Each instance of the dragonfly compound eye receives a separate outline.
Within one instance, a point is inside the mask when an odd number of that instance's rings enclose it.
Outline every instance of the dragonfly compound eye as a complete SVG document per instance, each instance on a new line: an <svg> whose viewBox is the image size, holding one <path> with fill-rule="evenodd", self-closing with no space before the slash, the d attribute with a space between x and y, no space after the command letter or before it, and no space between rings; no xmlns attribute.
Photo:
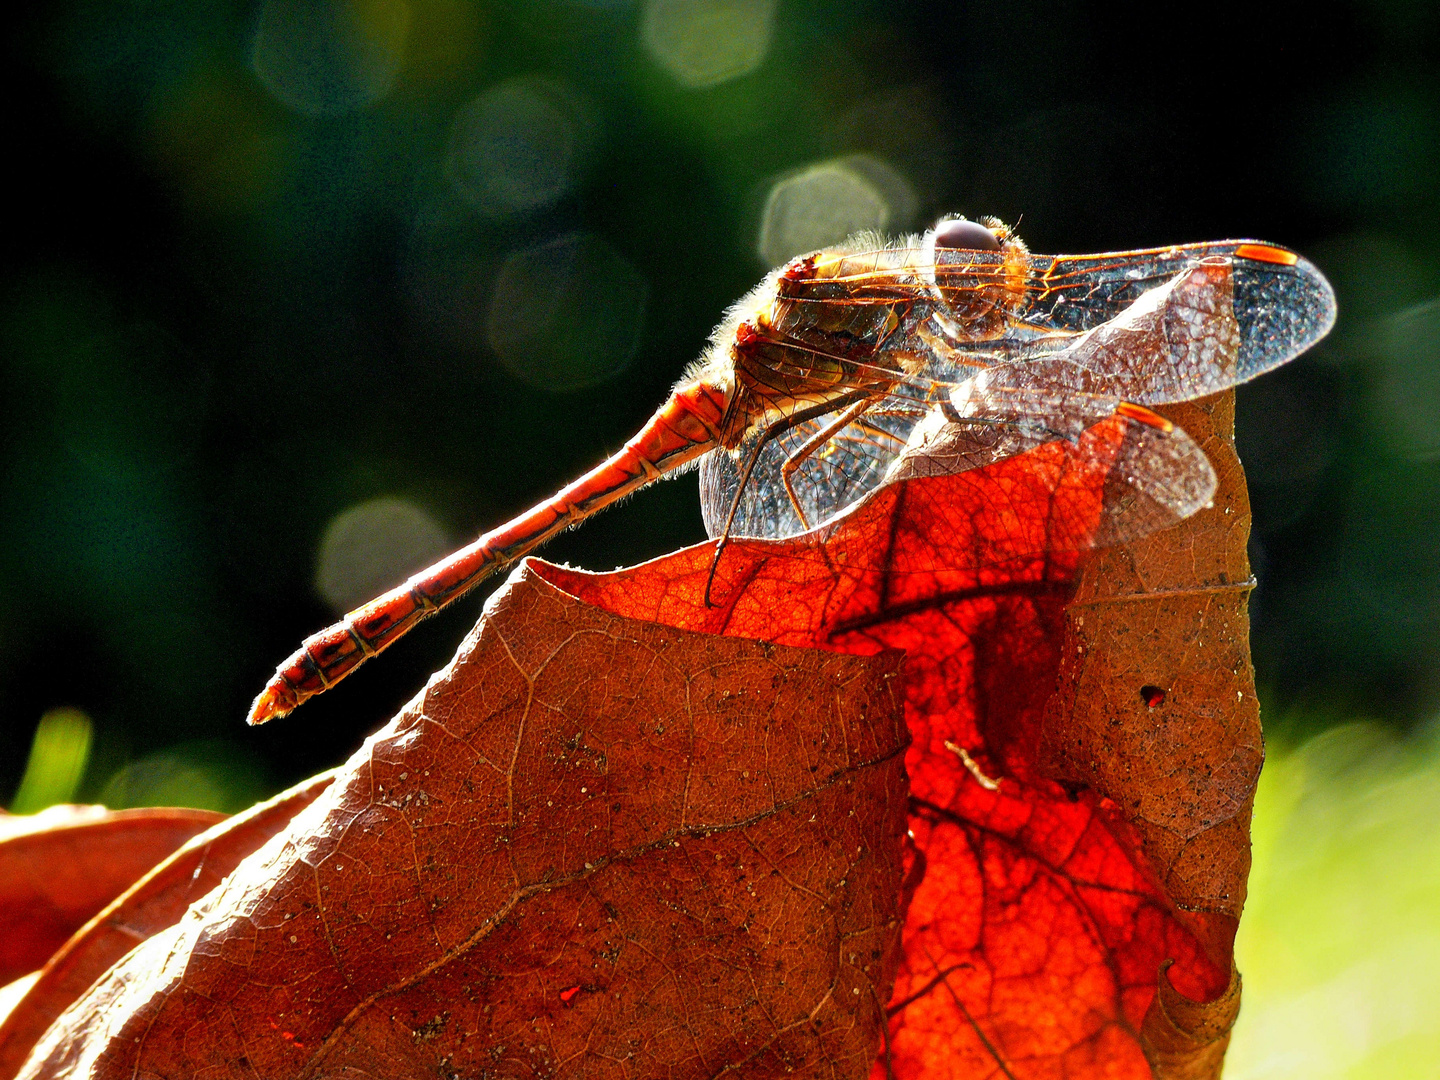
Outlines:
<svg viewBox="0 0 1440 1080"><path fill-rule="evenodd" d="M945 248L987 251L998 251L1001 245L994 232L981 223L962 218L942 219L935 229L935 247Z"/></svg>

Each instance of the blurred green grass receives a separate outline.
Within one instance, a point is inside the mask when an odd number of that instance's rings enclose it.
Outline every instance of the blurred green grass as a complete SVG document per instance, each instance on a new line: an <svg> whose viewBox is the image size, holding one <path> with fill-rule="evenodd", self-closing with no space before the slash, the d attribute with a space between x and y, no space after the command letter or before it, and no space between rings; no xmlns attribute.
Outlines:
<svg viewBox="0 0 1440 1080"><path fill-rule="evenodd" d="M33 814L51 805L73 801L82 781L89 760L93 729L91 719L77 708L62 707L46 711L37 725L24 773L9 808L14 814Z"/></svg>
<svg viewBox="0 0 1440 1080"><path fill-rule="evenodd" d="M1237 962L1244 980L1243 1004L1224 1074L1228 1080L1417 1080L1440 1075L1440 726L1429 725L1404 738L1374 722L1346 723L1295 745L1273 738L1258 790L1252 834L1254 858L1249 895L1236 943Z"/></svg>
<svg viewBox="0 0 1440 1080"><path fill-rule="evenodd" d="M175 744L160 751L133 759L106 773L103 761L99 769L90 769L94 722L78 709L63 707L48 711L38 724L19 787L8 809L14 814L33 814L55 804L79 801L82 789L96 793L88 797L112 809L158 806L180 806L233 814L274 793L275 784L262 762L222 740L202 740Z"/></svg>

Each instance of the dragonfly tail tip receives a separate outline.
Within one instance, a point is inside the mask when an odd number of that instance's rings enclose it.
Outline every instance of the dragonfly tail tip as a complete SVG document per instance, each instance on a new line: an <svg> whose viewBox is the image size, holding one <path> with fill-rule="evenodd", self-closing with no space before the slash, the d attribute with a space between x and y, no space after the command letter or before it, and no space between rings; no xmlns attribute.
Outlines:
<svg viewBox="0 0 1440 1080"><path fill-rule="evenodd" d="M255 699L247 716L247 725L257 726L275 718L287 715L298 703L293 700L293 693L287 694L277 688L272 684L264 689Z"/></svg>

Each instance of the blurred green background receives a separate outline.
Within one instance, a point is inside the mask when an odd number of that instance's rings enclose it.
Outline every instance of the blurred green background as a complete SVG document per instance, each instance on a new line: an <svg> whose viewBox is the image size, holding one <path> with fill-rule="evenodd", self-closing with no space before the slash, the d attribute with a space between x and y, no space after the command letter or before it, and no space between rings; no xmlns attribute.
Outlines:
<svg viewBox="0 0 1440 1080"><path fill-rule="evenodd" d="M484 599L471 598L292 719L251 731L241 721L250 699L299 640L372 592L531 503L620 445L663 398L723 310L776 261L864 226L904 232L950 211L1015 220L1034 251L1085 251L1247 235L1300 249L1336 283L1341 322L1319 350L1240 392L1239 439L1254 498L1254 650L1272 738L1258 812L1256 889L1240 946L1250 992L1229 1076L1434 1076L1440 1056L1440 854L1429 826L1440 807L1434 717L1440 703L1440 14L1427 2L1160 5L810 2L806 0L256 0L55 0L7 8L1 117L10 189L0 272L0 740L0 791L18 811L73 797L122 806L177 802L233 810L342 759L447 659ZM703 537L693 477L654 489L553 543L546 556L599 568L640 561Z"/></svg>

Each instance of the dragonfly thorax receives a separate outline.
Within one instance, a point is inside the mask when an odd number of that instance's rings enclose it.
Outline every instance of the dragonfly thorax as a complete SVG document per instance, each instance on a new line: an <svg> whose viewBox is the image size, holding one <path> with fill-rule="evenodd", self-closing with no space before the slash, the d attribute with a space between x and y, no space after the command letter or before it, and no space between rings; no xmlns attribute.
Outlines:
<svg viewBox="0 0 1440 1080"><path fill-rule="evenodd" d="M937 249L933 236L890 244L862 236L843 246L801 256L767 277L731 314L714 345L709 375L724 367L734 391L721 443L732 450L750 433L801 412L812 414L829 404L838 409L867 397L878 398L908 379L939 367L952 367L955 350L1003 336L1024 296L1028 253L1021 242L996 222L994 250Z"/></svg>

